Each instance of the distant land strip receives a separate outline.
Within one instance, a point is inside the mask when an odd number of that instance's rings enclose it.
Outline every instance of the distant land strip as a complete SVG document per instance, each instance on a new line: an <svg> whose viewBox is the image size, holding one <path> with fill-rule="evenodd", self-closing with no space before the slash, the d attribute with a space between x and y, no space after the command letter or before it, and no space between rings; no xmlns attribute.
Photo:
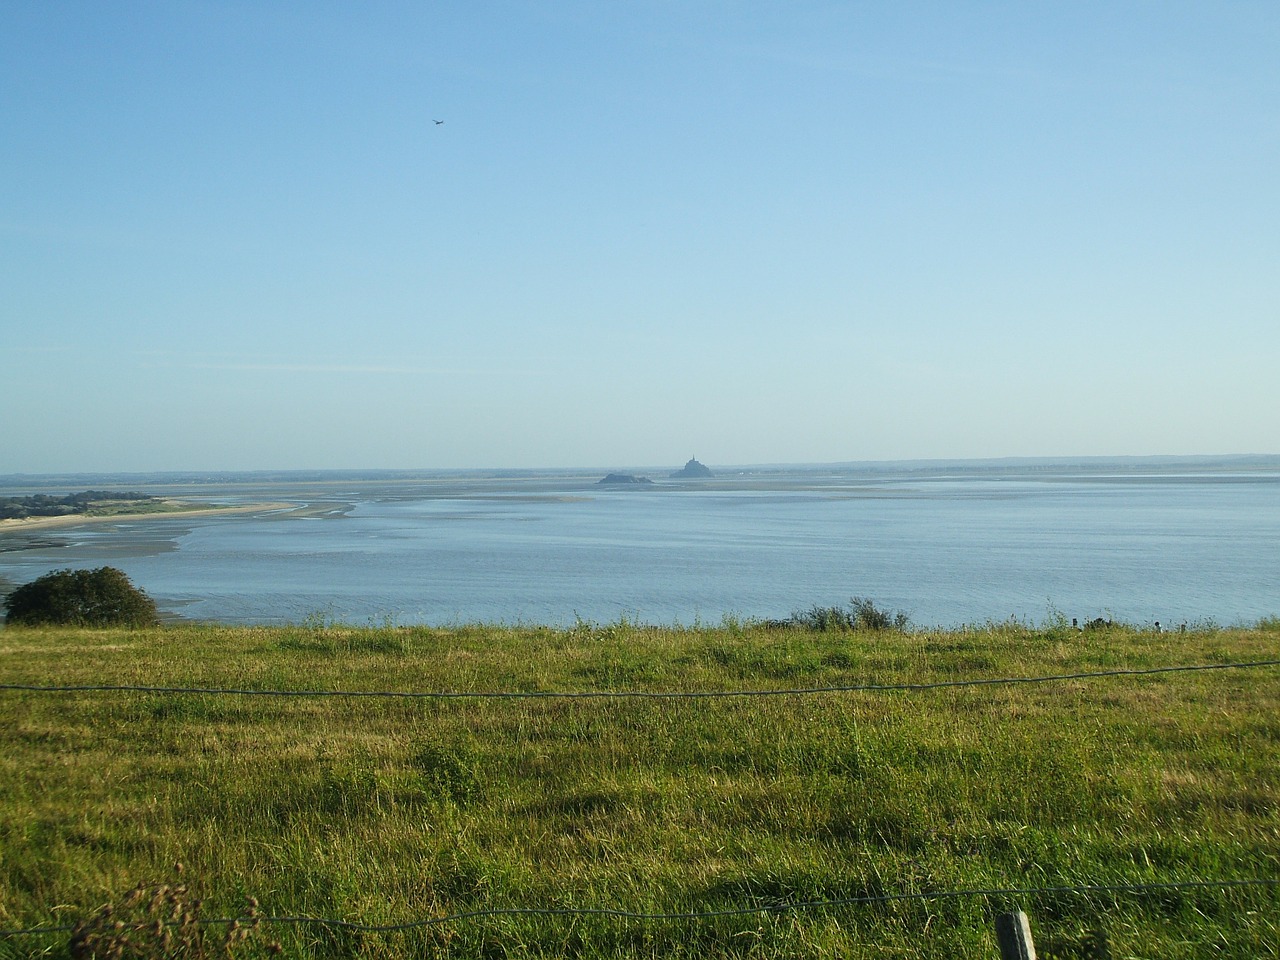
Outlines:
<svg viewBox="0 0 1280 960"><path fill-rule="evenodd" d="M143 512L122 511L93 514L70 514L55 516L38 516L23 518L0 519L0 534L25 532L29 530L97 523L143 520L158 518L189 517L253 513L263 511L295 509L301 506L295 502L262 502L247 504L217 505L167 498L159 502L160 508Z"/></svg>

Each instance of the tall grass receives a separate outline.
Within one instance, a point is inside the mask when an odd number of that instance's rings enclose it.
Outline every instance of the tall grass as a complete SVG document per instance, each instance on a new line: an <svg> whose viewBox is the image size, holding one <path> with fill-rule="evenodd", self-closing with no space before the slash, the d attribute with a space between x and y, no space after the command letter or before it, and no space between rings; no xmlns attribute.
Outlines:
<svg viewBox="0 0 1280 960"><path fill-rule="evenodd" d="M693 919L495 914L389 934L280 924L240 947L248 957L278 941L287 956L611 957L993 957L993 913L1016 906L1030 913L1042 956L1258 957L1274 947L1280 892L1266 887L950 897L770 911L795 904L946 891L1280 878L1280 671L1263 668L1013 685L715 699L294 699L198 694L0 692L0 928L75 923L138 885L165 882L178 861L206 917L233 916L254 896L262 916L321 916L384 925L494 908L613 908L640 914L730 913ZM932 682L1274 658L1275 632L1240 629L1157 634L1114 625L1080 634L1060 624L1039 629L1010 624L952 632L780 631L733 623L722 628L662 629L624 623L570 628L353 628L316 623L281 629L190 627L134 631L0 630L0 683L433 691L717 691ZM0 956L68 956L65 935L0 940Z"/></svg>

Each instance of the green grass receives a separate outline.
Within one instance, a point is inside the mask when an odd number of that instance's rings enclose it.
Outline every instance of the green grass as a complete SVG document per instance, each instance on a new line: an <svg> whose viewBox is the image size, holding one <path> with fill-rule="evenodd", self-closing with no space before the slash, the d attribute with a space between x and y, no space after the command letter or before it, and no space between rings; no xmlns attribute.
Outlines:
<svg viewBox="0 0 1280 960"><path fill-rule="evenodd" d="M699 913L898 894L1207 880L1280 879L1280 667L1043 683L726 699L321 699L139 693L0 691L0 929L75 923L140 884L173 880L176 862L207 917L234 916L255 896L263 916L323 916L381 925L495 908L607 908L647 914ZM769 631L746 623L688 630L580 623L575 628L351 628L318 623L275 629L173 627L136 631L7 628L0 632L0 684L98 683L254 689L452 691L709 691L932 682L1274 659L1277 633L1270 621L1257 628L1155 634L1118 626L1085 632L1005 624L948 632ZM1041 957L1262 957L1280 943L1278 887L942 897L685 919L643 919L597 915L494 915L393 934L267 924L236 953L255 956L276 939L290 957L908 957L993 958L995 913L1018 907L1028 912ZM0 957L69 956L64 934L0 940Z"/></svg>

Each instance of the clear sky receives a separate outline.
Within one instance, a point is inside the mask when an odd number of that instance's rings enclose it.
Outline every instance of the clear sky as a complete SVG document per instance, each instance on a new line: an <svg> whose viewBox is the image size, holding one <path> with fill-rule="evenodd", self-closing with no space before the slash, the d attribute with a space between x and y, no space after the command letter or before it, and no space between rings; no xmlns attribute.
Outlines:
<svg viewBox="0 0 1280 960"><path fill-rule="evenodd" d="M6 0L0 13L0 473L214 469L531 467L762 463L1021 456L1280 453L1280 2L767 2L719 0L360 2Z"/></svg>

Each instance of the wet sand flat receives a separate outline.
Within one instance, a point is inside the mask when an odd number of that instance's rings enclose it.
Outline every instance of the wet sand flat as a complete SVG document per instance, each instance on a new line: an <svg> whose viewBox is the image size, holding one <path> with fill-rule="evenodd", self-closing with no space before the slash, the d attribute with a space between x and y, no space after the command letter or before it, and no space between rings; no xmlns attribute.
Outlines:
<svg viewBox="0 0 1280 960"><path fill-rule="evenodd" d="M134 513L125 512L91 516L73 514L69 515L0 520L0 535L89 524L143 521L153 519L174 519L250 513L277 510L289 510L300 506L295 502L268 502L222 506L211 506L174 500L166 502L177 505L172 509Z"/></svg>

